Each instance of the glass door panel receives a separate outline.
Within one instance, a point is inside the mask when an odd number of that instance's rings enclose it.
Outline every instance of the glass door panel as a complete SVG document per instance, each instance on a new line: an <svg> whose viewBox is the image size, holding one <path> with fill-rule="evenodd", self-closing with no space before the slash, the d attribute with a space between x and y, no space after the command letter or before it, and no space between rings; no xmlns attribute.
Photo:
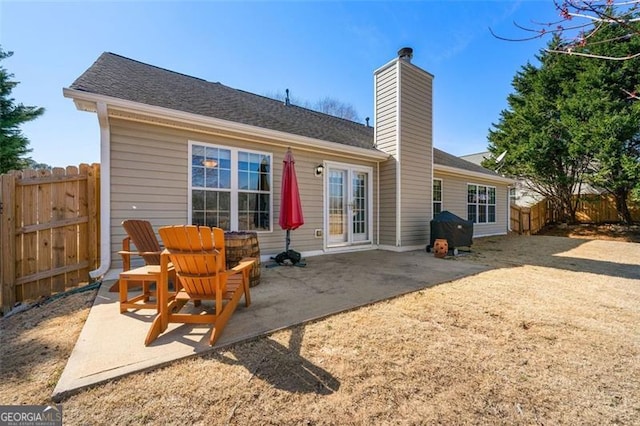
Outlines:
<svg viewBox="0 0 640 426"><path fill-rule="evenodd" d="M364 241L368 240L368 219L367 198L368 190L367 185L368 181L368 177L366 172L357 171L352 173L352 182L351 201L350 206L352 210L351 216L352 220L351 228L353 241Z"/></svg>
<svg viewBox="0 0 640 426"><path fill-rule="evenodd" d="M370 189L370 172L348 167L329 167L327 173L327 216L328 234L327 245L332 246L341 246L370 240L370 216L369 207Z"/></svg>
<svg viewBox="0 0 640 426"><path fill-rule="evenodd" d="M347 242L348 238L347 209L347 201L348 189L345 185L347 181L347 170L333 169L329 169L328 174L328 225L329 229L328 242L330 244L342 243Z"/></svg>

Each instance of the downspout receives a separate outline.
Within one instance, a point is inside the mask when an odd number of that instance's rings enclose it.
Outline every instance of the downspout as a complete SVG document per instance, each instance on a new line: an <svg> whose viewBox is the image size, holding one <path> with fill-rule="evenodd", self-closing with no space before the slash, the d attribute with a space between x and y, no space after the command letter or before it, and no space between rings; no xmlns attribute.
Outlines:
<svg viewBox="0 0 640 426"><path fill-rule="evenodd" d="M507 188L507 198L506 202L507 206L507 233L511 231L512 231L511 224L511 205L510 190L512 186L513 185L508 185Z"/></svg>
<svg viewBox="0 0 640 426"><path fill-rule="evenodd" d="M100 145L101 149L100 153L101 165L100 196L100 219L101 223L100 230L100 254L101 252L100 266L95 270L89 272L90 277L94 279L99 279L109 270L111 263L110 219L110 132L108 114L106 103L102 102L97 102L97 113L100 129Z"/></svg>
<svg viewBox="0 0 640 426"><path fill-rule="evenodd" d="M377 169L376 176L376 244L379 248L380 242L379 243L380 234L379 228L380 224L380 164L379 160L376 164Z"/></svg>

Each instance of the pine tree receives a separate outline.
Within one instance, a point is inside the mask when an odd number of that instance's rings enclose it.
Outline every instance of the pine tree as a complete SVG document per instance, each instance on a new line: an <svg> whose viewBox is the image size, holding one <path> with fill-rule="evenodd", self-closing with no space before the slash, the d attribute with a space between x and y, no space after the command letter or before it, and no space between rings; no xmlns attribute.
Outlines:
<svg viewBox="0 0 640 426"><path fill-rule="evenodd" d="M11 97L11 93L14 87L20 83L10 80L15 76L8 72L5 68L0 66L0 173L5 173L11 170L19 170L25 168L30 159L26 156L32 150L28 148L29 141L22 133L19 126L24 123L35 119L44 113L44 108L31 106L25 106L22 104L15 104L15 100ZM0 46L0 61L13 55L13 52L4 52Z"/></svg>

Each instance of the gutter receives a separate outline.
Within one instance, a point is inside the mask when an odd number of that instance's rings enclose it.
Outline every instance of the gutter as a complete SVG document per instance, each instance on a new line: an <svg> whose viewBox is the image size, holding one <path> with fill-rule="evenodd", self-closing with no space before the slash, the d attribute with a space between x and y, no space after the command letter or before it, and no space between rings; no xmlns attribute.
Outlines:
<svg viewBox="0 0 640 426"><path fill-rule="evenodd" d="M289 133L220 119L132 101L68 88L63 88L63 95L68 98L72 98L76 104L77 109L87 111L94 111L93 104L103 103L109 105L112 116L115 110L139 115L144 114L163 119L177 121L190 125L202 126L224 131L240 133L247 136L247 140L260 136L259 143L274 143L262 138L277 141L277 145L286 147L294 144L309 151L320 152L333 151L341 156L351 155L376 161L385 161L389 155L376 149L362 148Z"/></svg>
<svg viewBox="0 0 640 426"><path fill-rule="evenodd" d="M494 175L473 171L458 168L447 166L441 165L434 163L433 167L434 171L436 171L469 177L469 176L474 177L485 180L507 184L514 184L516 181L513 179L503 177L499 175Z"/></svg>
<svg viewBox="0 0 640 426"><path fill-rule="evenodd" d="M101 150L100 154L101 164L100 197L100 219L101 223L100 230L100 252L101 256L99 268L89 272L89 276L93 279L99 279L109 270L111 263L110 202L110 131L107 104L103 102L96 102L96 108L100 129L100 142Z"/></svg>

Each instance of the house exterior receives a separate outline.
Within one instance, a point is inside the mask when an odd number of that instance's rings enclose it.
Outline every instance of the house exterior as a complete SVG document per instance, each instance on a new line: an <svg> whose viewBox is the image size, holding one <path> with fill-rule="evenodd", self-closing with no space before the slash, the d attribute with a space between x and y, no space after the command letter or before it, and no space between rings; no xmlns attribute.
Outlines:
<svg viewBox="0 0 640 426"><path fill-rule="evenodd" d="M278 227L282 160L288 148L294 154L305 224L291 233L291 247L307 256L345 251L378 249L400 251L423 249L429 241L430 219L442 209L475 221L474 236L506 234L508 223L508 185L514 181L432 147L432 75L411 63L412 49L405 48L392 60L375 71L375 126L360 124L143 63L111 53L104 53L70 87L63 90L64 96L73 99L78 110L96 113L101 128L101 266L91 274L98 277L122 267L117 252L124 234L120 222L131 217L150 220L154 227L188 223L222 227L229 231L256 231L263 259L283 251L286 233Z"/></svg>
<svg viewBox="0 0 640 426"><path fill-rule="evenodd" d="M530 207L544 200L545 196L533 189L530 181L523 179L515 179L510 188L510 203L522 207ZM488 151L460 156L460 158L469 162L479 165L486 159L490 159L492 154ZM580 188L575 188L574 195L602 195L605 191L583 182ZM499 164L496 164L496 170L499 170Z"/></svg>

